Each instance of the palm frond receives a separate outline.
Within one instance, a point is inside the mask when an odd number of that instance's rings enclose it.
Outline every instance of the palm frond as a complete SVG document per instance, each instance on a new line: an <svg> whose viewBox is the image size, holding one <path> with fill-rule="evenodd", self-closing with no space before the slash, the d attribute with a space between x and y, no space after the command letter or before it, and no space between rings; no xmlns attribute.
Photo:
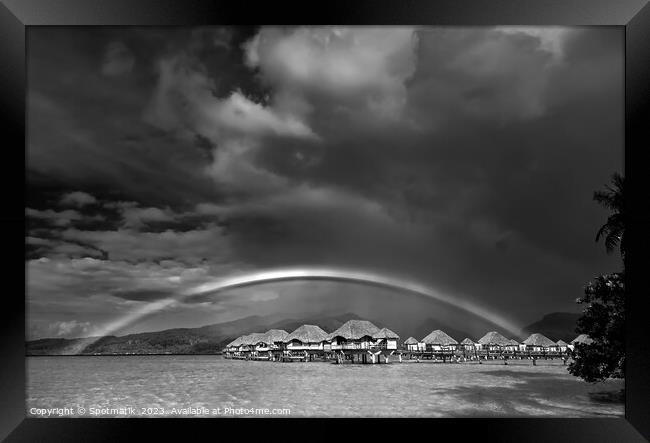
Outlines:
<svg viewBox="0 0 650 443"><path fill-rule="evenodd" d="M612 211L605 224L601 226L596 235L596 243L604 238L605 246L607 253L611 253L618 245L623 257L625 253L625 248L623 240L623 236L625 231L624 200L623 189L624 191L624 179L620 174L616 173L611 176L611 183L605 186L606 191L598 191L594 192L593 199L602 206Z"/></svg>
<svg viewBox="0 0 650 443"><path fill-rule="evenodd" d="M619 244L621 236L620 237L620 232L614 231L610 231L608 235L606 236L605 241L605 246L608 253L611 253L616 247Z"/></svg>
<svg viewBox="0 0 650 443"><path fill-rule="evenodd" d="M596 235L595 240L596 242L600 241L601 237L606 236L608 235L610 227L606 224L602 226L601 226Z"/></svg>

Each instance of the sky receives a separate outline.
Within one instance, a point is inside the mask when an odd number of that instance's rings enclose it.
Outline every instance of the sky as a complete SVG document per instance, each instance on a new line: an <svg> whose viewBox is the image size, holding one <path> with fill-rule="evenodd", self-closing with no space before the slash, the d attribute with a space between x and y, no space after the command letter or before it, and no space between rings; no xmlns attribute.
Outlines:
<svg viewBox="0 0 650 443"><path fill-rule="evenodd" d="M28 29L28 64L26 250L28 338L96 335L118 320L204 283L271 269L320 267L362 271L409 281L494 312L523 327L552 312L580 312L575 300L592 277L621 268L620 260L593 240L608 213L591 199L623 165L623 33L619 28L564 27L172 27L42 27ZM481 322L464 311L402 291L353 283L304 280L261 284L185 299L176 299L119 331L124 333L206 325L254 315L287 316L348 312L388 321L394 328L430 317L467 325Z"/></svg>

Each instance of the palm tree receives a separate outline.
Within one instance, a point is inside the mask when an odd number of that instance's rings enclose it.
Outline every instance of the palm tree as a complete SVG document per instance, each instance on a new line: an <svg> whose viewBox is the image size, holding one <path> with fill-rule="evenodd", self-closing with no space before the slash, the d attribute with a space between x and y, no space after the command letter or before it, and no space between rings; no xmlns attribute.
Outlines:
<svg viewBox="0 0 650 443"><path fill-rule="evenodd" d="M620 174L616 173L612 176L611 185L606 185L606 191L596 191L593 196L594 200L603 206L611 210L612 214L608 217L607 222L598 230L595 241L597 242L603 237L607 253L611 253L618 244L623 260L625 257L625 218L624 195L624 179Z"/></svg>

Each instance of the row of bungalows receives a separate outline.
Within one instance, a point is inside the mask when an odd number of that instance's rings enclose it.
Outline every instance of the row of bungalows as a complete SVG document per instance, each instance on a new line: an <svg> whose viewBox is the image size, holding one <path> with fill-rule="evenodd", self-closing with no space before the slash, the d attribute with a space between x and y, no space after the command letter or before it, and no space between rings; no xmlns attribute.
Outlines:
<svg viewBox="0 0 650 443"><path fill-rule="evenodd" d="M492 331L479 340L480 345L479 350L483 350L499 352L514 353L543 353L541 354L566 353L569 348L567 343L561 340L555 342L540 333L533 333L521 343L513 339L508 339L497 332Z"/></svg>
<svg viewBox="0 0 650 443"><path fill-rule="evenodd" d="M527 339L522 342L521 350L529 352L542 352L559 353L563 354L574 350L576 343L590 344L594 341L585 334L581 334L569 343L567 343L561 339L554 343L551 339L539 333L535 333L530 335Z"/></svg>
<svg viewBox="0 0 650 443"><path fill-rule="evenodd" d="M569 350L569 345L565 342L563 340L559 340L556 344L559 351L560 352L567 352L568 348Z"/></svg>
<svg viewBox="0 0 650 443"><path fill-rule="evenodd" d="M380 328L368 321L362 320L350 320L333 332L329 334L316 325L302 325L291 333L281 330L271 330L264 333L255 333L239 337L227 344L224 350L224 355L229 358L275 359L278 353L282 354L279 359L286 357L296 357L306 358L325 353L359 350L397 350L399 336L388 328Z"/></svg>
<svg viewBox="0 0 650 443"><path fill-rule="evenodd" d="M317 325L302 325L291 333L277 329L272 329L264 333L254 333L239 337L228 344L223 352L227 358L275 359L279 356L300 356L305 359L314 355L366 351L373 353L382 352L389 355L398 350L399 335L387 328L380 328L367 320L350 320L329 334ZM573 350L576 344L582 343L589 344L592 340L584 334L577 337L569 344L561 340L554 342L542 334L534 333L521 343L514 339L510 339L495 331L490 331L475 342L468 337L459 342L441 330L435 330L421 340L410 337L404 341L400 352L444 354L461 352L465 355L528 354L564 354Z"/></svg>
<svg viewBox="0 0 650 443"><path fill-rule="evenodd" d="M531 334L528 338L521 343L514 339L510 339L495 331L488 332L476 342L469 338L463 339L460 343L441 330L435 330L419 341L410 336L403 344L403 349L414 353L431 352L447 352L456 351L464 354L481 352L482 354L497 353L565 353L573 347L562 340L554 342L542 334L538 333ZM581 341L585 337L575 339Z"/></svg>
<svg viewBox="0 0 650 443"><path fill-rule="evenodd" d="M225 349L227 356L234 358L243 358L248 355L250 352L254 351L257 336L264 335L255 333L239 337L234 340L227 345Z"/></svg>

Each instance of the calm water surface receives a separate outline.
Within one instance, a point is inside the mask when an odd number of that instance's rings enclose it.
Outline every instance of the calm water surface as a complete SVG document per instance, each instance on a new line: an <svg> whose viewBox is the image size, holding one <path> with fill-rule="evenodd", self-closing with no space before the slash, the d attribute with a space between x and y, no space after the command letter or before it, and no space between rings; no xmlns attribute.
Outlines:
<svg viewBox="0 0 650 443"><path fill-rule="evenodd" d="M33 408L84 408L86 417L91 409L132 407L136 416L142 416L142 408L157 408L163 415L198 416L223 416L226 408L289 408L292 416L410 416L445 417L468 416L556 416L564 417L622 416L625 410L619 394L623 386L623 381L615 380L590 385L570 375L559 362L543 362L534 368L529 361L514 361L505 366L499 362L451 364L425 362L381 365L336 365L329 363L283 363L229 360L214 356L103 356L99 357L27 357L27 414L33 416ZM103 411L102 416L123 416L121 412ZM207 415L200 410L181 411L189 407L211 410Z"/></svg>

